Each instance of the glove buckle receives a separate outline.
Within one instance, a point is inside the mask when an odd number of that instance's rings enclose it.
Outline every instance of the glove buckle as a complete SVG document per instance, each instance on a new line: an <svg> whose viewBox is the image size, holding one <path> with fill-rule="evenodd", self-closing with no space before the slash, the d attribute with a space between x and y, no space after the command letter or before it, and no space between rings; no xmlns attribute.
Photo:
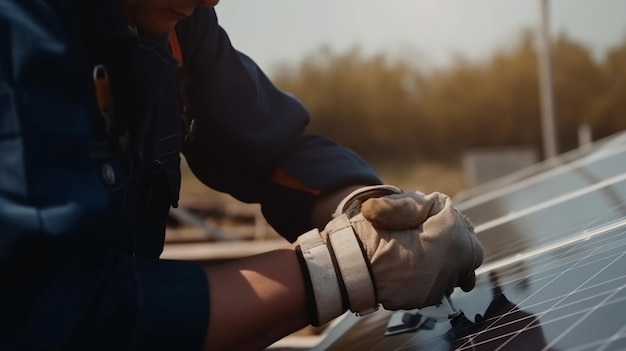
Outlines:
<svg viewBox="0 0 626 351"><path fill-rule="evenodd" d="M357 317L361 317L375 312L378 311L379 307L378 303L377 305L374 306L370 308L360 311L354 312Z"/></svg>

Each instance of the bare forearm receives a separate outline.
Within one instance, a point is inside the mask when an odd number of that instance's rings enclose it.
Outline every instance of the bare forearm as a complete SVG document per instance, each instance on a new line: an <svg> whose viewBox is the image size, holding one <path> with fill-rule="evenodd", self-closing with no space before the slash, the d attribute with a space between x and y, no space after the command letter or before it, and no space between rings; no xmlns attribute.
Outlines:
<svg viewBox="0 0 626 351"><path fill-rule="evenodd" d="M260 350L284 336L307 325L308 321L304 283L294 247L289 247L207 269L211 290L211 309L207 341L205 345L205 350Z"/></svg>

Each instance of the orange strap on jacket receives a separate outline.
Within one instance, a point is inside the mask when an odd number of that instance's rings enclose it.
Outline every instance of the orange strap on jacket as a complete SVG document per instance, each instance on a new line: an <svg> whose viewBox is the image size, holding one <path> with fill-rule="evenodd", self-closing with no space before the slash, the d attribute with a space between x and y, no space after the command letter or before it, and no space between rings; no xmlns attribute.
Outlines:
<svg viewBox="0 0 626 351"><path fill-rule="evenodd" d="M169 34L169 43L172 54L177 60L179 64L180 69L183 65L183 57L182 52L176 31L175 29L172 29ZM188 107L188 103L185 98L181 95L181 112L183 115L187 114L189 109Z"/></svg>
<svg viewBox="0 0 626 351"><path fill-rule="evenodd" d="M169 44L172 51L173 56L177 59L179 63L179 67L183 67L183 58L181 49L177 34L175 29L172 29L169 34Z"/></svg>
<svg viewBox="0 0 626 351"><path fill-rule="evenodd" d="M320 195L322 190L309 187L300 180L291 175L282 169L278 168L274 172L271 178L273 182L287 187L292 189L304 191L316 195Z"/></svg>

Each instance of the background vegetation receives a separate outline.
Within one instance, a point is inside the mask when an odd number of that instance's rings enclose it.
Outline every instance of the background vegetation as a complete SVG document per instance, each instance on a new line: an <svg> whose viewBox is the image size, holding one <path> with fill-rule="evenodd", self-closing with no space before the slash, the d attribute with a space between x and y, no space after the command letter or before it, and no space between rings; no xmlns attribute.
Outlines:
<svg viewBox="0 0 626 351"><path fill-rule="evenodd" d="M458 56L452 66L432 71L424 69L411 57L393 57L383 54L365 57L358 48L339 53L323 47L308 56L299 64L282 66L272 78L279 87L298 96L309 109L312 116L310 131L331 136L378 165L396 162L430 162L456 164L463 150L476 147L531 145L541 152L540 106L536 42L531 31L524 31L518 40L497 52L488 60L475 63ZM577 146L577 129L585 122L591 127L595 140L626 128L626 41L614 48L600 61L594 60L589 49L561 34L553 43L554 80L560 144L559 151L564 152Z"/></svg>

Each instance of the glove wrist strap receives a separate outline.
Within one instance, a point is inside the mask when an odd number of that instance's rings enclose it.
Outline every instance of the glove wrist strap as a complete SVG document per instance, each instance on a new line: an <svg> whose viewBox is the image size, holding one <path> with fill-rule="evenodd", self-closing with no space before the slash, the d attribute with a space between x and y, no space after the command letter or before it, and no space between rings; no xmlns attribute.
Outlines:
<svg viewBox="0 0 626 351"><path fill-rule="evenodd" d="M314 229L299 236L297 243L299 246L301 255L301 267L306 276L310 279L310 284L307 288L308 305L311 310L310 317L312 325L319 326L342 314L344 311L341 291L339 285L339 280L328 248L322 239L317 229Z"/></svg>
<svg viewBox="0 0 626 351"><path fill-rule="evenodd" d="M340 273L344 285L348 300L350 310L358 315L364 315L376 311L378 307L375 288L366 257L356 236L352 226L347 216L343 215L332 220L326 227L327 243L334 254L337 269Z"/></svg>
<svg viewBox="0 0 626 351"><path fill-rule="evenodd" d="M376 311L378 307L375 285L368 261L350 221L346 215L341 215L328 223L321 236L316 228L301 235L297 241L299 249L300 261L304 276L311 283L307 285L307 294L311 324L318 327L343 313L346 307L358 315L364 315Z"/></svg>

